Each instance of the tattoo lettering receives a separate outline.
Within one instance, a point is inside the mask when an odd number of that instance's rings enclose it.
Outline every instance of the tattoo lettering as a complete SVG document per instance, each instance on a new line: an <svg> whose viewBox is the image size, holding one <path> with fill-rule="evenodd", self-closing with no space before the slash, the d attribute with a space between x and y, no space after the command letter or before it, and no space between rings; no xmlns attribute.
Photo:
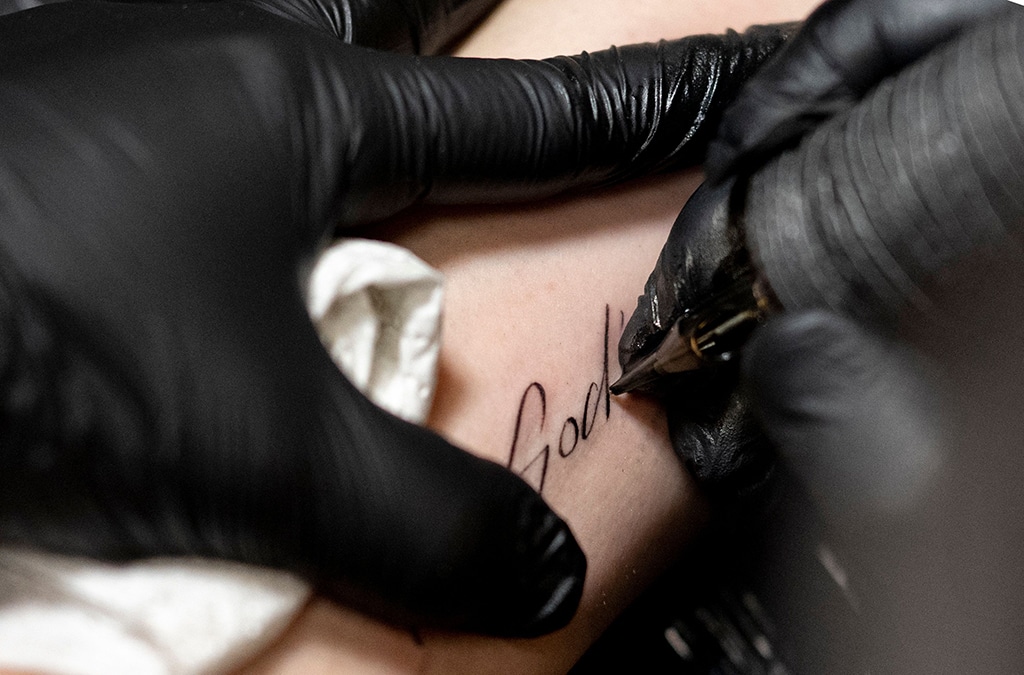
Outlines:
<svg viewBox="0 0 1024 675"><path fill-rule="evenodd" d="M602 370L599 380L590 382L582 402L582 412L580 416L569 416L562 422L556 439L551 433L555 430L547 428L547 396L543 385L536 381L529 384L524 391L519 404L507 466L534 487L538 492L542 492L552 458L552 446L560 459L567 460L588 440L601 419L607 420L610 416L609 363L609 308L606 304L604 322L604 337Z"/></svg>

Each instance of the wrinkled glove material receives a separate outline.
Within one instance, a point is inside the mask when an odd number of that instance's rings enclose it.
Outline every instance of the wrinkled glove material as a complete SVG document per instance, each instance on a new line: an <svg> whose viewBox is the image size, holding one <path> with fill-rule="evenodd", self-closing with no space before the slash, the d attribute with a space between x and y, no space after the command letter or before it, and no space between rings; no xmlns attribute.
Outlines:
<svg viewBox="0 0 1024 675"><path fill-rule="evenodd" d="M921 290L932 275L974 251L1005 246L1010 236L1019 236L1024 210L1024 171L1018 158L1024 155L1024 96L1024 10L1004 2L1005 10L896 76L881 83L862 104L815 130L796 149L783 153L751 178L745 219L749 248L783 306L789 309L822 308L881 328L906 309L926 309L936 301Z"/></svg>
<svg viewBox="0 0 1024 675"><path fill-rule="evenodd" d="M1007 235L1017 236L1021 219L1021 118L1020 8L999 0L974 3L833 0L812 15L803 28L751 81L726 112L708 158L711 181L695 193L679 218L620 342L620 362L626 367L651 350L680 315L717 293L716 275L739 244L748 250L754 265L784 309L827 309L879 328L908 307L920 309L932 303L921 289L929 277L973 250L1007 245ZM765 442L722 447L720 458L708 453L700 433L675 435L676 451L713 493L718 485L737 486L735 466L770 468L771 461L734 461L746 451L767 452ZM706 376L682 375L665 386L698 389ZM737 383L735 369L726 368L711 376ZM690 403L671 405L683 420L695 409ZM738 485L758 485L756 471ZM749 394L738 389L733 395L737 403ZM759 161L777 155L759 170Z"/></svg>
<svg viewBox="0 0 1024 675"><path fill-rule="evenodd" d="M825 121L856 106L874 86L931 52L936 46L959 35L968 26L1006 7L1006 0L828 0L806 20L802 31L749 83L725 113L709 149L705 167L709 179L715 183L736 172L750 173L782 150L796 144L802 136Z"/></svg>

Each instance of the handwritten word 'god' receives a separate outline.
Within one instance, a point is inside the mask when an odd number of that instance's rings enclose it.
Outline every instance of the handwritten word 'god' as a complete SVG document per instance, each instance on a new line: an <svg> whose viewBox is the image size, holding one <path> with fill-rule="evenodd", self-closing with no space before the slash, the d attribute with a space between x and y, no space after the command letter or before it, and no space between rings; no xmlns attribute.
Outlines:
<svg viewBox="0 0 1024 675"><path fill-rule="evenodd" d="M568 416L559 427L557 439L553 436L554 427L547 428L547 396L544 386L539 382L533 382L526 387L520 400L507 466L534 487L538 492L542 492L555 449L558 458L569 459L589 439L600 419L606 420L610 417L609 362L609 307L605 305L603 360L601 375L598 381L590 381L583 400L581 416Z"/></svg>

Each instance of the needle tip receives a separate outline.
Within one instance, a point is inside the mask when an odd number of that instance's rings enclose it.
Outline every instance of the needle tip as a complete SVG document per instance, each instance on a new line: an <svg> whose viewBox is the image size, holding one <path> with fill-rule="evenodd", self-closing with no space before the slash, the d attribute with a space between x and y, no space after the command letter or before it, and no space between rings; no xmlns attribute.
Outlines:
<svg viewBox="0 0 1024 675"><path fill-rule="evenodd" d="M619 395L634 391L640 388L651 384L656 378L655 371L648 362L644 361L639 364L625 370L621 375L609 388L610 392L615 395Z"/></svg>

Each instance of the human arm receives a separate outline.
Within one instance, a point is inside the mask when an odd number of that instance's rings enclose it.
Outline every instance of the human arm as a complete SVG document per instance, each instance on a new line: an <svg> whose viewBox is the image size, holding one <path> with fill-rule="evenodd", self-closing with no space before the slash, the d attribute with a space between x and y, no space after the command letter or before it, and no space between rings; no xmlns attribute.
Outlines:
<svg viewBox="0 0 1024 675"><path fill-rule="evenodd" d="M320 598L259 664L270 672L306 672L333 663L354 670L384 663L398 672L564 672L624 606L683 550L707 517L700 495L670 452L661 410L654 402L610 403L606 417L607 380L614 375L614 339L643 267L635 262L656 252L671 220L672 194L692 187L695 177L688 175L542 206L498 210L422 212L381 234L410 248L446 274L446 298L438 388L428 425L459 445L519 471L536 488L543 481L542 495L570 525L588 559L588 574L579 612L565 629L534 640L496 640L460 634L419 631L420 645L403 629L382 625ZM503 305L500 314L483 311L498 298ZM540 387L544 393L546 415L540 416ZM579 425L580 438L575 435L570 416ZM610 334L604 333L607 305Z"/></svg>
<svg viewBox="0 0 1024 675"><path fill-rule="evenodd" d="M604 305L610 305L610 378L615 378L614 347L622 316L635 301L635 291L668 232L681 195L691 192L700 179L693 171L531 206L496 209L417 210L384 228L365 231L406 245L446 274L447 294L441 376L430 425L455 442L502 463L508 462L518 409L531 382L545 386L549 418L539 439L552 446L543 494L571 526L588 557L588 578L578 615L568 627L547 637L526 641L496 641L461 635L421 633L423 646L401 631L379 624L321 599L306 612L279 645L265 655L256 672L309 672L376 667L385 672L564 672L608 623L690 540L707 516L706 507L670 451L664 416L653 401L610 402L611 413L594 431L567 459L557 454L557 438L569 416L581 423L589 385L603 381ZM596 49L619 40L620 30L639 40L663 38L670 15L676 34L718 32L728 25L786 20L806 10L794 3L710 12L691 3L661 2L638 16L632 3L562 2L549 22L532 21L535 2L507 2L463 47L473 54L531 56L557 51ZM581 30L565 30L583 13L605 17ZM521 32L545 40L529 53ZM533 460L542 446L524 443L525 459ZM527 404L537 404L534 388ZM490 311L497 299L503 311Z"/></svg>

